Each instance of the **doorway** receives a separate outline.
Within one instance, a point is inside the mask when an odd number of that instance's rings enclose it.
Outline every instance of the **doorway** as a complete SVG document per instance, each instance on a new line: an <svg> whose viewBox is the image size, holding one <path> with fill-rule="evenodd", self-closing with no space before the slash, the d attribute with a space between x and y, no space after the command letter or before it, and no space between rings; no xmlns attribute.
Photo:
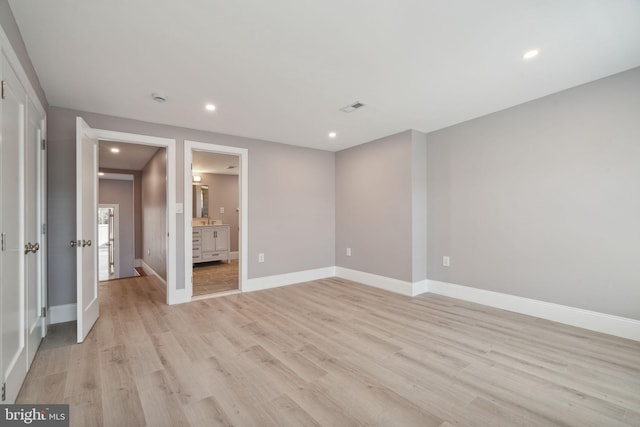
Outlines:
<svg viewBox="0 0 640 427"><path fill-rule="evenodd" d="M248 150L191 141L185 141L185 186L184 190L185 224L185 278L192 300L206 298L240 292L247 277L246 249L247 245L247 204Z"/></svg>
<svg viewBox="0 0 640 427"><path fill-rule="evenodd" d="M175 164L176 156L175 139L150 136L99 129L94 129L95 135L100 142L109 142L117 144L121 144L134 150L138 147L155 147L162 150L164 154L166 168L164 173L165 177L161 180L165 183L163 191L165 201L163 210L165 214L162 228L166 231L166 244L163 249L165 253L165 266L166 300L169 305L189 301L185 297L186 289L177 289L175 267L176 251L176 224L175 183L176 179Z"/></svg>
<svg viewBox="0 0 640 427"><path fill-rule="evenodd" d="M98 269L99 281L103 281L112 280L120 277L119 246L119 205L112 205L100 204L98 208Z"/></svg>

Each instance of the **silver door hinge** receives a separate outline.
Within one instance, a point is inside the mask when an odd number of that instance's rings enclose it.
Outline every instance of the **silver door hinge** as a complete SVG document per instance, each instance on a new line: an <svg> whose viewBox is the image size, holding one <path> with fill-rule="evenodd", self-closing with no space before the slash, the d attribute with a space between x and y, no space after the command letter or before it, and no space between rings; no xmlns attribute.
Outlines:
<svg viewBox="0 0 640 427"><path fill-rule="evenodd" d="M6 383L3 383L2 386L2 392L1 401L5 401L6 399Z"/></svg>
<svg viewBox="0 0 640 427"><path fill-rule="evenodd" d="M4 233L1 233L1 251L5 251L5 241L6 233L2 232Z"/></svg>
<svg viewBox="0 0 640 427"><path fill-rule="evenodd" d="M47 317L47 307L42 307L41 312L41 317Z"/></svg>
<svg viewBox="0 0 640 427"><path fill-rule="evenodd" d="M1 85L1 99L5 99L6 91L6 81L2 80Z"/></svg>
<svg viewBox="0 0 640 427"><path fill-rule="evenodd" d="M46 223L43 223L42 226L42 233L44 236L47 232L47 227Z"/></svg>
<svg viewBox="0 0 640 427"><path fill-rule="evenodd" d="M46 150L46 139L42 139L42 150Z"/></svg>

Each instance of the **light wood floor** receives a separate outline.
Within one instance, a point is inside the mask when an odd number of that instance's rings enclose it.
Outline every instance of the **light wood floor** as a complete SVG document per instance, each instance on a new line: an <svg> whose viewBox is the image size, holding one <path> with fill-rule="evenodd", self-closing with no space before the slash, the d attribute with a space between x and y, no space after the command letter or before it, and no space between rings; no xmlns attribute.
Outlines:
<svg viewBox="0 0 640 427"><path fill-rule="evenodd" d="M44 341L18 399L22 403L71 403L71 426L308 426L554 426L640 426L640 343L434 295L406 297L338 279L321 280L288 287L167 306L153 276L111 282L101 287L101 317L83 345L74 344L75 323L56 325Z"/></svg>
<svg viewBox="0 0 640 427"><path fill-rule="evenodd" d="M193 296L198 296L211 294L239 289L239 267L238 260L236 259L228 263L221 261L193 264Z"/></svg>

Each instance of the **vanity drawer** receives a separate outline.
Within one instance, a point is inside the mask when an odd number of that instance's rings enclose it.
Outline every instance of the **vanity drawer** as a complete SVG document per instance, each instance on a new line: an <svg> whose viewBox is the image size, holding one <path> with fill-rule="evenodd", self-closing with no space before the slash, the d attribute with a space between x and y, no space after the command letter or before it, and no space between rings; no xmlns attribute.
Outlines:
<svg viewBox="0 0 640 427"><path fill-rule="evenodd" d="M194 236L193 240L192 238L192 244L195 248L195 246L200 246L201 240L201 238L199 237L197 237Z"/></svg>
<svg viewBox="0 0 640 427"><path fill-rule="evenodd" d="M227 258L227 253L224 251L219 251L217 252L204 252L200 255L202 255L202 260L205 261L209 261L226 260Z"/></svg>
<svg viewBox="0 0 640 427"><path fill-rule="evenodd" d="M199 229L194 229L193 228L192 233L193 238L197 238L196 237L200 238L201 236L201 230Z"/></svg>
<svg viewBox="0 0 640 427"><path fill-rule="evenodd" d="M194 253L192 256L193 263L194 262L199 262L201 260L201 256L200 253Z"/></svg>

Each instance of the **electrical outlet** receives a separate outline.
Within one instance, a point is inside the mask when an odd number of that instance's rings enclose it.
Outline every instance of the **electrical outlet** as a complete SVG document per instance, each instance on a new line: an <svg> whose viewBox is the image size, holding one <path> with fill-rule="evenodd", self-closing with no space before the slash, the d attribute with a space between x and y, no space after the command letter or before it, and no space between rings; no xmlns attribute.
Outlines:
<svg viewBox="0 0 640 427"><path fill-rule="evenodd" d="M346 256L350 256L349 257L352 255L351 248L346 248Z"/></svg>
<svg viewBox="0 0 640 427"><path fill-rule="evenodd" d="M258 256L258 262L261 263L265 262L265 258L264 253L259 253Z"/></svg>
<svg viewBox="0 0 640 427"><path fill-rule="evenodd" d="M442 260L443 266L448 267L450 266L450 257L448 256L443 256L443 262Z"/></svg>
<svg viewBox="0 0 640 427"><path fill-rule="evenodd" d="M222 214L226 213L225 212L225 208L224 207L220 207L219 209L219 213Z"/></svg>

